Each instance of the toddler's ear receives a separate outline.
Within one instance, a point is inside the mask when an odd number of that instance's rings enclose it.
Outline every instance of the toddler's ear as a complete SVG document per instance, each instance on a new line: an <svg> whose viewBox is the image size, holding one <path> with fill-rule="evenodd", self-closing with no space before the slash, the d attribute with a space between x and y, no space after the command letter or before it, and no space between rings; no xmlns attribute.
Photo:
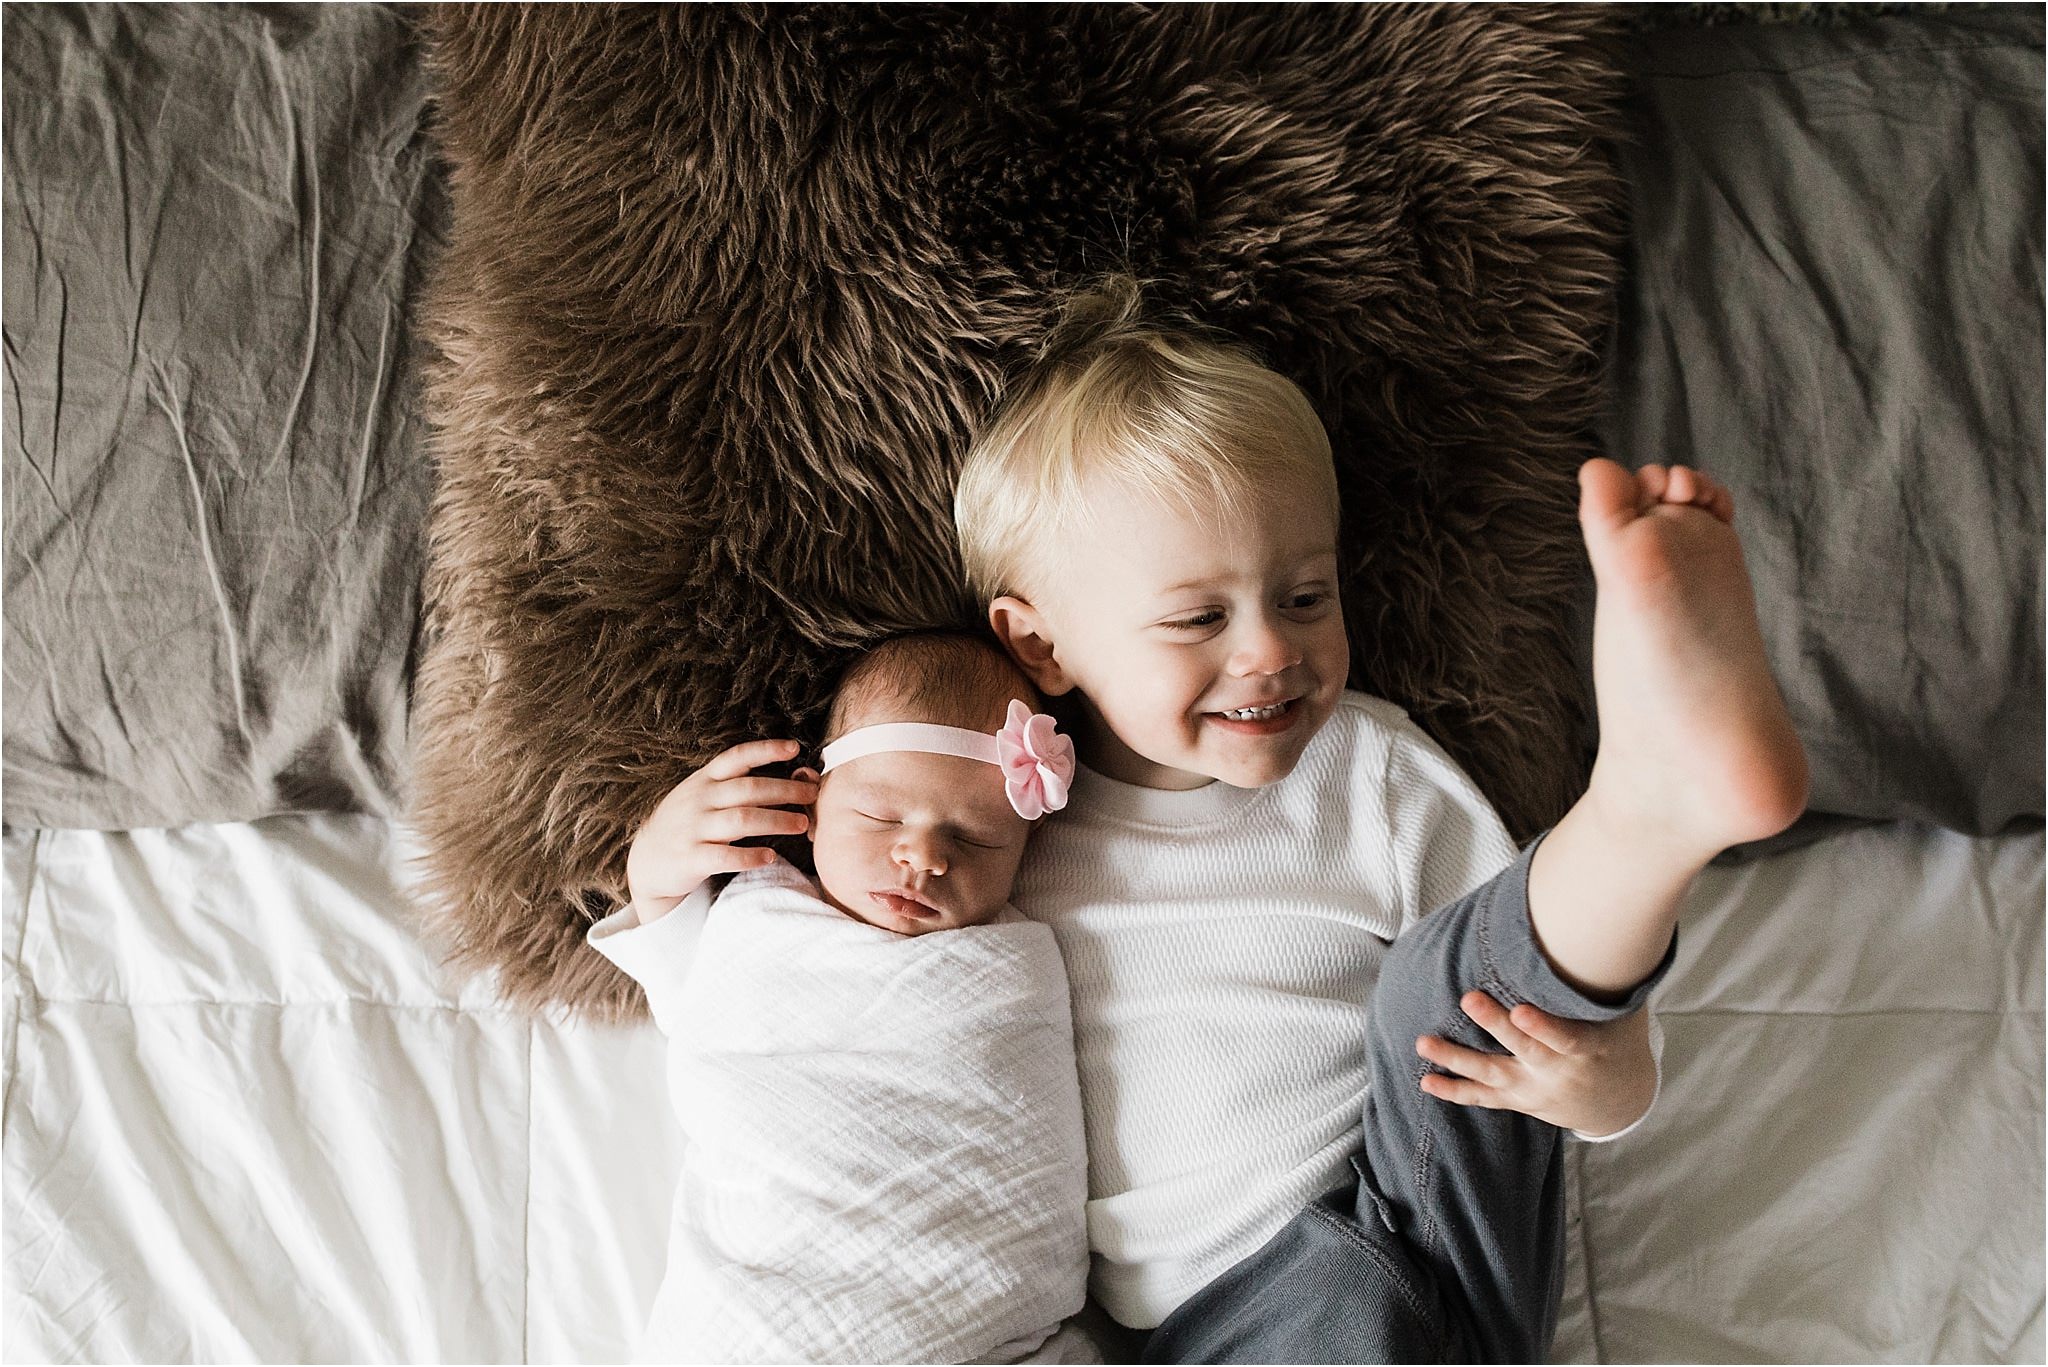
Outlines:
<svg viewBox="0 0 2048 1367"><path fill-rule="evenodd" d="M1043 614L1031 604L1017 597L1003 596L991 601L988 617L994 633L1040 691L1048 697L1063 695L1076 687L1057 660L1055 645Z"/></svg>

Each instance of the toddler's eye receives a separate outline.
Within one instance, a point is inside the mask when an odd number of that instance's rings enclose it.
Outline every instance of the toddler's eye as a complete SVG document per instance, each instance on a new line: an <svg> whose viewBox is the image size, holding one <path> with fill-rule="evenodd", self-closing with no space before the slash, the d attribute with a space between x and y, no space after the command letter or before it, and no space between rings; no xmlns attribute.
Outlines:
<svg viewBox="0 0 2048 1367"><path fill-rule="evenodd" d="M878 825L891 826L899 824L895 819L880 816L855 808L855 814Z"/></svg>
<svg viewBox="0 0 2048 1367"><path fill-rule="evenodd" d="M1321 607L1328 602L1330 596L1326 591L1312 590L1296 594L1287 599L1283 605L1286 610L1297 611L1309 611Z"/></svg>
<svg viewBox="0 0 2048 1367"><path fill-rule="evenodd" d="M1221 622L1223 614L1219 611L1209 610L1187 618L1164 623L1169 628L1175 630L1199 630L1215 626Z"/></svg>

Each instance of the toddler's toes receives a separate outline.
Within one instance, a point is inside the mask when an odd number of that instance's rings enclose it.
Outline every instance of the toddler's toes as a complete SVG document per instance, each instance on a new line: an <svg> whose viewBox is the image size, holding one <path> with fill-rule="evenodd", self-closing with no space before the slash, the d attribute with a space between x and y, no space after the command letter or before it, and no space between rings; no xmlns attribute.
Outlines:
<svg viewBox="0 0 2048 1367"><path fill-rule="evenodd" d="M1734 509L1732 493L1724 487L1717 487L1714 496L1708 505L1710 510L1725 523L1732 524Z"/></svg>
<svg viewBox="0 0 2048 1367"><path fill-rule="evenodd" d="M1733 511L1733 496L1726 487L1703 473L1700 477L1701 493L1694 501L1696 505L1705 509L1725 523L1732 523Z"/></svg>
<svg viewBox="0 0 2048 1367"><path fill-rule="evenodd" d="M1636 518L1640 512L1637 479L1616 462L1602 457L1586 461L1580 468L1580 519L1590 538L1613 532Z"/></svg>
<svg viewBox="0 0 2048 1367"><path fill-rule="evenodd" d="M1652 464L1641 467L1636 473L1641 497L1639 510L1646 513L1666 497L1670 472L1663 464Z"/></svg>
<svg viewBox="0 0 2048 1367"><path fill-rule="evenodd" d="M1676 504L1687 504L1697 502L1701 491L1698 476L1692 468L1684 465L1673 465L1668 472L1664 501Z"/></svg>
<svg viewBox="0 0 2048 1367"><path fill-rule="evenodd" d="M1728 490L1703 471L1688 466L1673 466L1669 473L1666 501L1677 504L1685 504L1707 511L1725 523L1732 523L1733 499Z"/></svg>

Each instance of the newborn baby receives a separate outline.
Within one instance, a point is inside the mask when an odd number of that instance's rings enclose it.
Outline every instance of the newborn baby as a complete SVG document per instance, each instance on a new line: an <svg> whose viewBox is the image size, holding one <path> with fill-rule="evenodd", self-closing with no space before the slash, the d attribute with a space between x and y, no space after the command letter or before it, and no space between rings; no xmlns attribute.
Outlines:
<svg viewBox="0 0 2048 1367"><path fill-rule="evenodd" d="M795 756L794 741L755 741L723 752L671 792L635 838L627 867L633 902L590 929L589 942L640 983L668 1043L670 1100L687 1139L673 1208L668 1266L635 1359L674 1362L1090 1361L1089 1340L1061 1323L1082 1309L1087 1276L1086 1161L1065 974L1049 929L1023 919L1007 902L1034 821L1064 804L1073 747L1036 708L1038 695L995 646L965 636L923 635L887 641L856 662L834 698L821 774L757 777L752 769ZM816 882L763 848L733 841L809 830Z"/></svg>

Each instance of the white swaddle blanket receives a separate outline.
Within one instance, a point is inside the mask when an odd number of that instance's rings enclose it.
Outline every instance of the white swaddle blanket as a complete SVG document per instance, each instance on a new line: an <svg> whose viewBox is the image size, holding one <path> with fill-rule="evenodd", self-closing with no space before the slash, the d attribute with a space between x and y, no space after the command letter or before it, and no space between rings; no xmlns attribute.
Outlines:
<svg viewBox="0 0 2048 1367"><path fill-rule="evenodd" d="M799 871L783 863L735 877L714 901L704 890L645 928L624 911L593 928L590 942L642 983L669 1043L670 1098L687 1139L674 1206L669 1262L637 1359L685 1362L944 1362L1071 1354L1074 1335L1048 1336L1083 1307L1087 1273L1085 1150L1065 975L1051 932L1007 909L992 923L905 938L851 919L823 902Z"/></svg>

